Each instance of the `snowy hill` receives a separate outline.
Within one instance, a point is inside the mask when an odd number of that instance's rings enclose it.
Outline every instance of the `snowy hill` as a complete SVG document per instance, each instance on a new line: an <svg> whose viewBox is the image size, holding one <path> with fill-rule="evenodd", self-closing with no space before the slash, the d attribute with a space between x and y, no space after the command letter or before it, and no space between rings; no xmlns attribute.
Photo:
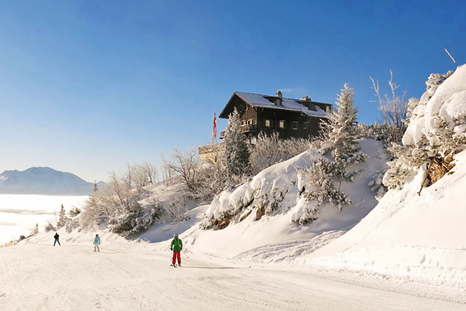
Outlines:
<svg viewBox="0 0 466 311"><path fill-rule="evenodd" d="M4 171L0 176L0 194L31 194L54 195L87 195L91 193L93 188L93 184L84 180L73 174L59 171L46 167L33 167L23 171L19 171L15 170L11 171Z"/></svg>
<svg viewBox="0 0 466 311"><path fill-rule="evenodd" d="M198 206L187 213L188 221L157 223L137 239L129 240L101 231L103 253L92 254L93 232L60 230L62 246L53 248L53 232L43 232L12 247L0 248L2 284L0 288L0 310L18 310L256 310L466 310L466 266L465 227L466 212L462 199L466 183L466 150L463 141L466 130L466 66L460 66L455 73L442 76L434 75L428 81L428 90L419 101L411 101L412 117L403 141L409 156L420 161L400 164L401 170L392 169L385 176L400 177L400 189L391 189L378 203L369 187L375 179L380 180L380 171L387 161L378 141L360 140L362 151L368 155L366 162L355 165L351 169L363 169L353 182L341 185L353 202L340 210L331 205L323 205L316 220L303 224L296 222L311 206L301 199L297 167L306 167L314 155L305 153L266 169L235 189L222 193L210 205ZM430 185L425 184L430 152L437 152L444 141L456 144L452 170ZM181 268L169 268L170 257L169 242L174 233L179 234L184 243ZM170 196L170 189L163 188L164 199ZM222 219L221 223L210 226L217 219ZM442 134L447 140L437 139Z"/></svg>
<svg viewBox="0 0 466 311"><path fill-rule="evenodd" d="M401 190L391 190L382 199L378 206L354 228L328 245L307 256L303 256L299 261L307 265L317 265L332 269L354 270L387 278L394 277L405 278L411 281L420 281L440 285L445 284L465 289L466 279L466 248L465 244L466 228L464 224L466 213L463 202L463 193L466 186L466 150L456 156L456 164L452 174L447 175L430 187L423 189L420 196L418 192L423 179L422 172L417 175L415 179Z"/></svg>
<svg viewBox="0 0 466 311"><path fill-rule="evenodd" d="M355 169L363 169L353 183L345 183L341 186L354 202L350 205L344 207L340 212L334 205L327 205L320 211L319 218L307 226L301 226L295 222L311 203L302 199L298 179L297 166L303 167L310 164L312 155L305 152L293 158L266 169L246 183L237 188L233 192L225 191L213 201L208 209L203 224L208 223L220 215L238 215L231 218L231 224L222 230L210 230L197 233L196 246L201 247L203 252L215 253L220 250L232 256L259 247L273 243L280 243L292 240L308 240L325 232L335 230L346 230L355 224L377 205L377 201L367 185L372 179L384 166L386 162L385 153L379 142L372 140L363 140L361 142L362 151L368 155L367 162L351 166ZM211 246L206 249L198 243L204 239L212 241L220 239L226 243L221 246L211 243L204 243ZM260 210L272 210L270 216L257 217L264 213Z"/></svg>
<svg viewBox="0 0 466 311"><path fill-rule="evenodd" d="M462 203L462 195L466 185L466 151L455 154L452 170L434 184L420 190L425 181L427 168L422 162L407 175L402 189L391 189L378 203L373 199L374 195L368 191L367 184L387 160L374 140L361 141L362 151L369 155L367 161L359 166L365 169L354 182L342 185L354 203L339 211L333 206L327 206L313 223L301 226L292 223L305 207L299 199L299 190L295 168L309 162L308 154L304 154L266 169L243 185L217 197L207 209L202 224L209 223L223 215L231 215L229 225L220 230L201 230L195 226L187 230L180 227L157 226L142 236L149 239L157 235L184 231L183 237L194 251L222 257L242 259L251 262L312 266L331 270L356 272L360 275L371 275L383 278L450 286L466 290L466 249L464 241L466 212ZM466 121L465 82L466 66L460 66L454 74L432 75L426 83L428 87L420 101L414 101L413 112L410 124L403 140L406 144L425 141L422 136L432 139L442 130L440 117L445 121L458 141L465 135ZM257 217L257 209L270 207L274 209L269 216ZM464 149L464 145L459 144L457 150ZM413 154L419 153L419 149L414 148Z"/></svg>

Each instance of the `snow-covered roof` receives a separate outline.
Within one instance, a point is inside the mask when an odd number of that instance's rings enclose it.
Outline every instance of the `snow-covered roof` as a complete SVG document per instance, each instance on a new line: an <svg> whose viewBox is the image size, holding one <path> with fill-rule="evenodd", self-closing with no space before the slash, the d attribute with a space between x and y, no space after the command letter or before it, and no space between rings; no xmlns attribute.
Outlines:
<svg viewBox="0 0 466 311"><path fill-rule="evenodd" d="M327 113L317 104L330 105L330 104L323 103L309 102L315 104L314 106L316 110L310 110L301 100L288 98L282 98L282 102L281 105L277 105L275 101L279 97L251 93L241 92L236 92L234 93L246 102L254 107L271 108L281 110L285 110L301 112L309 116L316 117L327 118Z"/></svg>

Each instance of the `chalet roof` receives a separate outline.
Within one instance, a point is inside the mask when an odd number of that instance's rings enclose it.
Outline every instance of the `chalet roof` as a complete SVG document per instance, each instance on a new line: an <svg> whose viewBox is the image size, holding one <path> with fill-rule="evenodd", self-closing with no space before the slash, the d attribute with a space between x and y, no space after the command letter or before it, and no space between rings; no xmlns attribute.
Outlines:
<svg viewBox="0 0 466 311"><path fill-rule="evenodd" d="M235 96L235 95L241 98L245 102L250 105L256 108L268 108L272 109L293 111L300 112L304 114L312 117L327 118L327 114L325 110L321 109L317 104L322 104L326 105L331 106L330 104L313 102L310 103L316 103L315 110L311 110L305 105L305 101L297 99L286 98L282 98L282 104L277 106L276 101L279 97L251 93L241 92L235 92L223 111L219 116L223 118L228 118L229 113L226 113L231 109L227 109L229 104Z"/></svg>

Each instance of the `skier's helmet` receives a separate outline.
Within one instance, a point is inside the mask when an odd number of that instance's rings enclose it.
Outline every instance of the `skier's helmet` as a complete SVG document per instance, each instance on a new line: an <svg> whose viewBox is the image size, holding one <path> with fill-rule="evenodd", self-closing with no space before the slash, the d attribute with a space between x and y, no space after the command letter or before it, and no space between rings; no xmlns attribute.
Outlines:
<svg viewBox="0 0 466 311"><path fill-rule="evenodd" d="M178 234L174 234L174 237L177 238L178 238Z"/></svg>

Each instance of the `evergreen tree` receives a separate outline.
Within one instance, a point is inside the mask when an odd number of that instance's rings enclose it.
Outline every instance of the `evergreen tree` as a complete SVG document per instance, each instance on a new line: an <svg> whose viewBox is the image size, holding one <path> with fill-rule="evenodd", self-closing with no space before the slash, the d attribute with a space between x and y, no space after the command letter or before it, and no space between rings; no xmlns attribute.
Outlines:
<svg viewBox="0 0 466 311"><path fill-rule="evenodd" d="M230 114L223 142L224 144L224 151L222 155L222 162L225 170L226 186L232 186L239 182L243 181L245 177L249 175L250 171L250 164L249 160L250 154L246 137L242 131L239 113L236 109Z"/></svg>
<svg viewBox="0 0 466 311"><path fill-rule="evenodd" d="M348 86L348 84L345 84L338 97L336 104L338 108L330 112L328 116L328 123L324 123L324 134L326 143L323 147L324 151L331 151L331 157L337 162L343 162L344 164L364 162L365 155L361 152L359 144L356 139L357 137L357 128L356 130L358 107L353 108L354 103L353 96L353 89Z"/></svg>
<svg viewBox="0 0 466 311"><path fill-rule="evenodd" d="M65 226L68 219L66 216L66 212L64 207L62 203L61 208L61 209L59 213L59 217L57 225L58 228L64 227Z"/></svg>
<svg viewBox="0 0 466 311"><path fill-rule="evenodd" d="M357 138L358 132L356 126L356 118L358 109L354 108L353 91L346 83L339 96L336 103L338 108L330 112L328 116L329 120L324 125L323 140L320 152L328 156L314 161L309 168L298 168L299 173L304 182L302 192L307 201L315 202L297 221L302 224L310 222L316 219L322 205L329 203L335 205L340 211L343 204L350 204L351 200L341 189L341 182L351 182L357 172L347 172L347 164L363 162L366 156L361 151Z"/></svg>

